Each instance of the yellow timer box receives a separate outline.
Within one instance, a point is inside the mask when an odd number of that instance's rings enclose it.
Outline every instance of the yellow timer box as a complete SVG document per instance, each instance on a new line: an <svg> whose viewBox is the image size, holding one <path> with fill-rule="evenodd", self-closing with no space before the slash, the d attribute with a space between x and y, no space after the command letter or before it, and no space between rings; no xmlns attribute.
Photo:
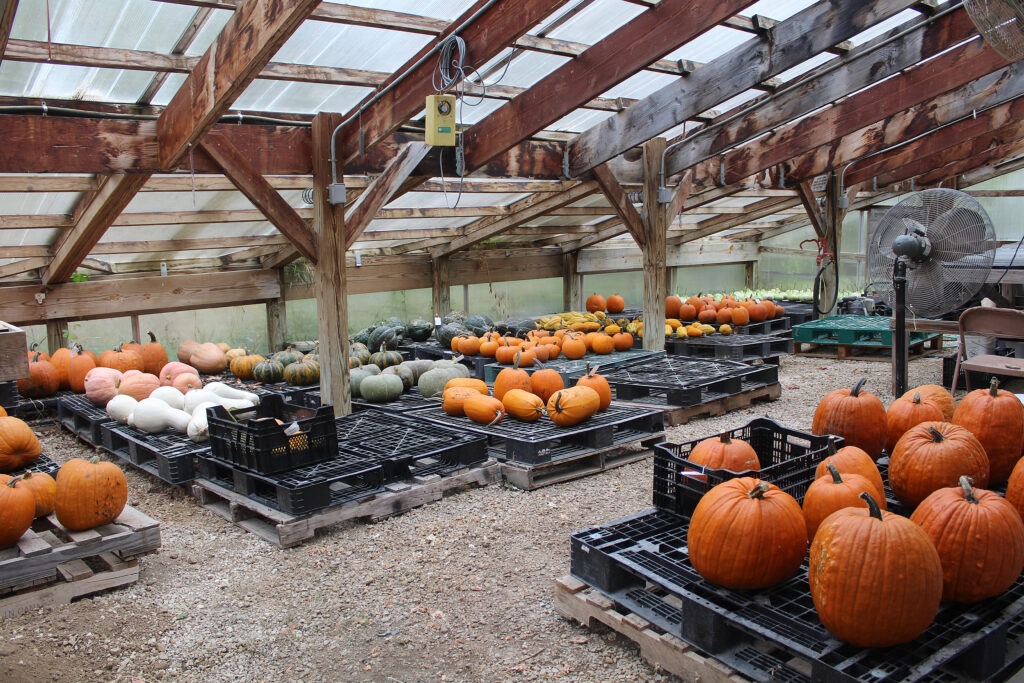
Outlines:
<svg viewBox="0 0 1024 683"><path fill-rule="evenodd" d="M425 142L433 146L454 146L456 142L456 126L455 111L456 99L454 95L442 94L426 96Z"/></svg>

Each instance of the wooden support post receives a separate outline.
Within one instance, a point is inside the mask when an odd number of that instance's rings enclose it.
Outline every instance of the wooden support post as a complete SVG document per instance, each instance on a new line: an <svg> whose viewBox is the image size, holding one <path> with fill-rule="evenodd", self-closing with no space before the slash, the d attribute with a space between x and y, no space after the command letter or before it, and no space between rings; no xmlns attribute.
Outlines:
<svg viewBox="0 0 1024 683"><path fill-rule="evenodd" d="M286 338L286 304L283 294L285 287L283 269L280 274L282 296L276 299L269 300L266 304L267 320L267 330L268 348L271 353L284 349Z"/></svg>
<svg viewBox="0 0 1024 683"><path fill-rule="evenodd" d="M345 255L345 208L343 204L333 205L328 201L328 186L331 182L330 166L332 133L341 120L340 115L320 113L314 117L312 129L313 166L314 174L314 211L313 230L317 237L318 254L315 281L321 377L320 385L322 401L332 403L336 417L351 413L351 396L348 370L347 291Z"/></svg>
<svg viewBox="0 0 1024 683"><path fill-rule="evenodd" d="M581 310L583 306L583 277L578 271L579 250L563 253L563 311Z"/></svg>
<svg viewBox="0 0 1024 683"><path fill-rule="evenodd" d="M138 315L130 315L130 321L132 333L131 339L139 343L144 343L140 325L140 320Z"/></svg>
<svg viewBox="0 0 1024 683"><path fill-rule="evenodd" d="M751 290L756 288L758 276L758 269L759 261L755 260L746 262L745 267L745 273L744 277L745 283L745 288Z"/></svg>
<svg viewBox="0 0 1024 683"><path fill-rule="evenodd" d="M645 322L643 344L644 350L663 350L665 345L665 299L667 295L666 258L667 229L669 220L667 207L658 203L659 176L661 157L666 147L665 138L653 138L643 145L644 186L644 200L643 211L645 238L641 247L643 256L644 291L643 304Z"/></svg>
<svg viewBox="0 0 1024 683"><path fill-rule="evenodd" d="M450 259L446 254L432 259L432 273L433 277L432 294L432 304L435 318L442 318L451 311L450 276Z"/></svg>
<svg viewBox="0 0 1024 683"><path fill-rule="evenodd" d="M46 322L47 342L48 350L51 355L60 348L67 345L69 332L68 324L66 320L51 320Z"/></svg>

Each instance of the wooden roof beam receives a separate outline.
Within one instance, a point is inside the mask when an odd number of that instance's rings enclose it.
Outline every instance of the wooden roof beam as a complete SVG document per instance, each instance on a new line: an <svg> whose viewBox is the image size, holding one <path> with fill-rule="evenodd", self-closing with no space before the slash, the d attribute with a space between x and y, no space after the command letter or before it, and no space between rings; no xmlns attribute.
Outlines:
<svg viewBox="0 0 1024 683"><path fill-rule="evenodd" d="M642 246L646 237L642 217L639 212L629 199L613 174L606 164L601 164L593 169L594 178L601 190L609 201L638 246Z"/></svg>
<svg viewBox="0 0 1024 683"><path fill-rule="evenodd" d="M658 6L645 11L627 24L596 43L576 58L557 68L526 91L466 131L463 136L467 173L478 169L510 147L534 134L587 101L623 81L648 64L703 33L750 4L750 0L662 0Z"/></svg>
<svg viewBox="0 0 1024 683"><path fill-rule="evenodd" d="M76 209L73 228L63 233L57 240L53 248L53 259L41 272L41 282L45 286L66 281L89 254L114 220L132 200L140 187L145 183L147 176L136 174L117 174L104 177L95 193L84 198Z"/></svg>
<svg viewBox="0 0 1024 683"><path fill-rule="evenodd" d="M759 36L738 46L687 77L676 81L585 132L569 143L567 152L570 176L578 177L600 163L608 160L719 104L849 38L911 5L914 0L882 0L868 4L858 3L838 3L822 0L775 26L768 36Z"/></svg>
<svg viewBox="0 0 1024 683"><path fill-rule="evenodd" d="M434 93L432 79L437 60L428 58L439 42L426 46L402 66L373 93L351 111L360 113L358 120L344 126L337 134L335 157L347 163L359 155L361 137L366 148L374 146L423 108L425 96ZM485 0L478 0L438 36L440 41L457 31L467 46L469 63L483 65L512 42L564 4L568 0L504 0L486 8Z"/></svg>
<svg viewBox="0 0 1024 683"><path fill-rule="evenodd" d="M18 6L18 0L0 0L0 63L1 65L5 55L6 47L9 42L10 34L13 24L14 19Z"/></svg>
<svg viewBox="0 0 1024 683"><path fill-rule="evenodd" d="M809 150L819 149L874 122L903 119L909 127L895 137L886 137L884 143L889 144L912 137L924 129L921 120L907 117L906 112L926 101L941 97L958 87L980 78L995 71L1006 64L1005 60L978 39L945 52L919 67L908 70L899 77L886 80L875 86L852 95L830 107L797 122L777 128L746 146L725 154L725 182L730 182L784 162ZM694 171L699 175L718 174L722 159L710 159L697 165ZM786 174L787 180L807 180L814 177L802 169L789 167ZM923 105L919 108L926 117L932 116ZM992 85L993 94L1003 88ZM835 159L829 169L837 169Z"/></svg>
<svg viewBox="0 0 1024 683"><path fill-rule="evenodd" d="M818 109L927 59L978 33L964 10L960 8L933 21L919 18L906 23L828 63L828 68L802 78L791 87L787 86L777 94L750 105L742 105L742 112L729 112L722 123L714 123L687 136L686 143L673 148L666 157L666 166L670 174L692 166ZM892 38L905 30L910 32L894 43Z"/></svg>
<svg viewBox="0 0 1024 683"><path fill-rule="evenodd" d="M39 269L45 266L49 262L49 257L33 257L22 259L0 266L0 278L5 278Z"/></svg>
<svg viewBox="0 0 1024 683"><path fill-rule="evenodd" d="M306 222L256 170L249 164L245 156L225 138L221 135L213 133L206 135L200 143L203 148L218 164L230 180L291 243L304 256L315 264L317 260L316 237Z"/></svg>

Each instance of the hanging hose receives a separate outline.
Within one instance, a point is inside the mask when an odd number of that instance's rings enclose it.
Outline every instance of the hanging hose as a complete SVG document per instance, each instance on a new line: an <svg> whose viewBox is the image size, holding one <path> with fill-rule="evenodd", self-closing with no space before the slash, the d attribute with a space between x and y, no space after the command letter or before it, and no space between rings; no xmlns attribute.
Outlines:
<svg viewBox="0 0 1024 683"><path fill-rule="evenodd" d="M838 299L838 284L839 278L838 263L833 257L828 257L826 262L819 268L814 279L812 294L815 315L824 316L833 311ZM822 306L823 302L828 305Z"/></svg>

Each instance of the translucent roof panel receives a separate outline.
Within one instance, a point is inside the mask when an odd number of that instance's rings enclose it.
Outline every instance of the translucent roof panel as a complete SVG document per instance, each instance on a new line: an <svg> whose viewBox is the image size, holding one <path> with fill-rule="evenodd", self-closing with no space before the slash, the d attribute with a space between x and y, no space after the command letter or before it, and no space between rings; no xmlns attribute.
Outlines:
<svg viewBox="0 0 1024 683"><path fill-rule="evenodd" d="M307 21L302 24L272 59L277 62L324 65L373 70L390 73L400 68L426 44L435 40L431 37L403 32L359 26L349 26L319 21Z"/></svg>
<svg viewBox="0 0 1024 683"><path fill-rule="evenodd" d="M30 98L81 100L122 103L137 101L151 81L155 74L147 72L45 64L24 63L4 60L0 67L0 95L7 95Z"/></svg>
<svg viewBox="0 0 1024 683"><path fill-rule="evenodd" d="M146 0L123 0L117 3L105 0L22 0L18 5L10 36L16 39L95 46L162 52L168 52L191 22L196 10L186 6Z"/></svg>
<svg viewBox="0 0 1024 683"><path fill-rule="evenodd" d="M908 9L893 16L886 20L880 22L876 25L850 39L853 44L858 45L862 44L883 33L904 23L920 17L919 13L913 10Z"/></svg>
<svg viewBox="0 0 1024 683"><path fill-rule="evenodd" d="M641 6L619 0L595 0L564 23L548 32L549 37L592 45L605 37L616 29L645 11ZM579 5L584 3L574 3Z"/></svg>
<svg viewBox="0 0 1024 683"><path fill-rule="evenodd" d="M816 0L762 0L756 2L740 13L741 15L750 17L756 14L761 15L774 20L781 21L794 15L806 8L814 4Z"/></svg>
<svg viewBox="0 0 1024 683"><path fill-rule="evenodd" d="M734 29L720 26L716 26L668 55L669 59L683 59L705 63L752 39L750 34Z"/></svg>
<svg viewBox="0 0 1024 683"><path fill-rule="evenodd" d="M324 4L342 4L375 9L379 9L447 20L451 21L457 18L467 10L473 4L468 0L324 0Z"/></svg>

